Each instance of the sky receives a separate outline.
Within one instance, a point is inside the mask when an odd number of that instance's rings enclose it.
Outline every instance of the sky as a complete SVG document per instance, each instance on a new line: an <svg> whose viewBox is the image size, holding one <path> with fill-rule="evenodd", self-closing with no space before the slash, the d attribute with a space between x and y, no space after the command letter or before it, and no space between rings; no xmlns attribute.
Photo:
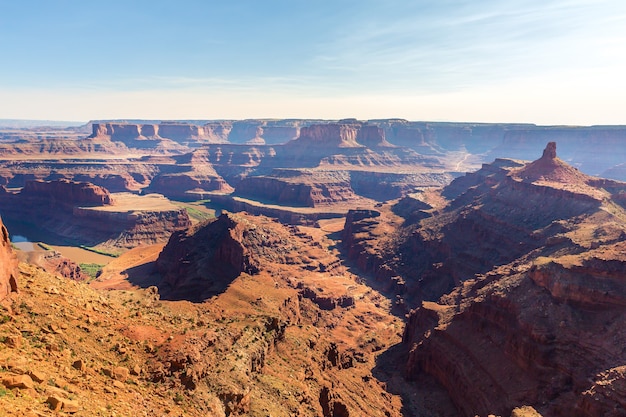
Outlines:
<svg viewBox="0 0 626 417"><path fill-rule="evenodd" d="M339 0L179 0L175 1L145 0L0 0L0 119L34 119L85 121L97 119L150 119L347 118L370 119L399 117L411 120L497 122L518 122L571 125L626 124L626 0Z"/></svg>

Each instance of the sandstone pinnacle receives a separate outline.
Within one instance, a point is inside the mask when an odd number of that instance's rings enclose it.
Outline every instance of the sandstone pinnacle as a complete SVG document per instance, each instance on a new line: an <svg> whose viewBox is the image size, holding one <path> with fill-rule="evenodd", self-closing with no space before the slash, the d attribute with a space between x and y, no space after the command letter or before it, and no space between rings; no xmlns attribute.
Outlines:
<svg viewBox="0 0 626 417"><path fill-rule="evenodd" d="M557 157L556 152L556 142L548 142L547 146L546 147L543 152L542 159L554 159Z"/></svg>

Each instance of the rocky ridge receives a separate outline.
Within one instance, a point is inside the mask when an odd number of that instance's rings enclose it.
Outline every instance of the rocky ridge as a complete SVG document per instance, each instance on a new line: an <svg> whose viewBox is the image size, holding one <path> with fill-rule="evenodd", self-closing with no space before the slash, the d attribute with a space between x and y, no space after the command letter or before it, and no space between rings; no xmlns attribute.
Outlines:
<svg viewBox="0 0 626 417"><path fill-rule="evenodd" d="M0 303L4 303L8 301L10 294L18 291L17 279L18 275L17 264L17 258L12 250L8 232L1 219L0 220L0 292Z"/></svg>
<svg viewBox="0 0 626 417"><path fill-rule="evenodd" d="M555 143L549 143L540 159L531 163L500 159L474 173L456 180L442 192L454 199L438 210L420 207L425 217L416 224L410 222L403 227L382 207L377 212L355 211L348 216L343 238L350 256L362 270L371 271L385 289L398 297L397 307L417 305L408 316L403 339L409 354L405 369L407 377L416 378L425 373L433 376L447 389L462 415L511 414L516 407L532 406L544 415L565 416L621 415L625 412L619 400L623 385L621 367L626 359L622 346L626 335L619 323L623 322L625 289L623 256L626 214L620 196L626 189L626 184L591 177L566 164L557 157Z"/></svg>

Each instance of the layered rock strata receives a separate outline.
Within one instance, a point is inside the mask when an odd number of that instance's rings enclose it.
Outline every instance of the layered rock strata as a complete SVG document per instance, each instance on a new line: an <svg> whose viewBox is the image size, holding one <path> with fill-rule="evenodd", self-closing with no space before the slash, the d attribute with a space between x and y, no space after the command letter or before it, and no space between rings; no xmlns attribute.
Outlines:
<svg viewBox="0 0 626 417"><path fill-rule="evenodd" d="M91 246L106 242L112 245L122 247L132 247L142 244L149 244L167 241L172 231L184 229L191 224L186 211L173 205L161 196L156 195L140 196L124 193L113 196L105 189L89 183L77 183L66 180L45 182L39 181L28 182L20 193L5 192L0 195L0 206L7 217L19 222L27 222L50 233L83 245Z"/></svg>
<svg viewBox="0 0 626 417"><path fill-rule="evenodd" d="M291 263L288 260L289 254L296 249L286 236L276 234L271 231L249 223L242 217L230 214L223 214L218 218L173 234L157 260L157 267L162 277L160 289L166 297L176 299L180 298L200 301L222 292L240 273L255 274L260 270L264 258L271 258L275 262Z"/></svg>
<svg viewBox="0 0 626 417"><path fill-rule="evenodd" d="M413 378L425 373L432 375L446 388L463 415L510 415L515 408L530 405L544 415L566 416L619 415L625 411L619 400L624 380L619 368L626 360L622 347L626 340L626 333L620 324L625 320L626 282L624 278L626 228L622 220L626 213L615 197L626 191L626 184L590 177L561 161L556 154L556 144L549 143L541 158L531 163L500 161L453 183L447 191L456 198L444 210L399 233L394 247L399 250L400 262L388 261L384 254L371 264L360 265L391 277L399 276L406 284L395 292L417 307L409 313L403 339L409 353L406 368L407 377ZM364 229L365 221L375 224L373 213L363 213L351 220L345 231L348 241L361 242L360 256L369 246L366 237L357 238Z"/></svg>
<svg viewBox="0 0 626 417"><path fill-rule="evenodd" d="M623 257L625 242L620 242L574 257L570 255L537 265L521 272L500 269L470 281L436 303L425 303L410 314L404 335L404 342L410 349L406 372L409 377L425 372L435 376L453 395L456 404L466 416L493 414L508 415L515 406L532 405L546 416L575 416L620 415L626 412L623 396L626 378L621 368L626 358L622 348L626 342L626 333L620 323L625 320L626 288L623 272L626 266Z"/></svg>

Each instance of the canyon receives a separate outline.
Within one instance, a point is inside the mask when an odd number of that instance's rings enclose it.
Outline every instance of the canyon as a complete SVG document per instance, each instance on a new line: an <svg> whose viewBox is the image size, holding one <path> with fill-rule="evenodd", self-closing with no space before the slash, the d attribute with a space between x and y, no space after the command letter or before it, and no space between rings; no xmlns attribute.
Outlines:
<svg viewBox="0 0 626 417"><path fill-rule="evenodd" d="M623 342L624 298L626 287L623 251L626 234L624 195L626 183L591 177L566 164L556 156L556 143L550 142L539 159L531 163L502 159L455 180L441 192L452 200L442 209L436 210L425 202L419 208L424 213L421 222L402 226L391 210L355 210L348 214L343 237L351 249L348 254L362 270L369 270L375 283L396 295L396 308L409 312L402 342L408 351L405 370L408 379L426 373L433 376L447 389L462 415L510 414L519 405L532 405L545 415L562 416L622 415L625 411L621 399L624 381L620 370L624 360ZM591 400L599 380L608 374L615 375L611 382L604 380L602 397Z"/></svg>
<svg viewBox="0 0 626 417"><path fill-rule="evenodd" d="M133 413L186 415L457 416L626 416L626 360L624 323L626 310L626 186L620 173L626 159L623 144L626 126L569 127L504 124L409 122L401 119L293 120L99 121L69 129L0 129L0 213L8 226L0 253L0 296L3 320L0 325L1 392L15 415L39 415L49 407L88 415ZM11 226L26 222L63 242L115 254L89 278L74 261L47 249L38 268L10 243Z"/></svg>
<svg viewBox="0 0 626 417"><path fill-rule="evenodd" d="M172 204L160 195L152 194L141 197L128 193L111 193L105 188L85 182L80 183L63 179L51 181L27 181L22 189L18 192L7 191L4 187L0 187L0 208L5 217L17 222L29 220L50 234L72 242L77 246L94 246L102 244L114 247L126 248L166 241L173 231L181 230L191 225L187 212L183 209Z"/></svg>

